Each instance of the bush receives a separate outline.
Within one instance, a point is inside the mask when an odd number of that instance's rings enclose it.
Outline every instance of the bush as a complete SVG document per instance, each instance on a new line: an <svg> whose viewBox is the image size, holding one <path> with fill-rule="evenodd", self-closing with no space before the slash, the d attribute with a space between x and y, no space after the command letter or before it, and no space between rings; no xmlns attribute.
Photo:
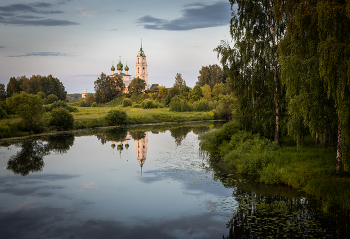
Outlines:
<svg viewBox="0 0 350 239"><path fill-rule="evenodd" d="M74 119L73 115L65 108L63 107L60 107L56 108L51 111L51 116L49 125L54 127L58 130L66 130L73 129L74 127Z"/></svg>
<svg viewBox="0 0 350 239"><path fill-rule="evenodd" d="M172 98L170 104L170 111L181 112L185 112L192 111L192 105L190 105L187 101L176 96Z"/></svg>
<svg viewBox="0 0 350 239"><path fill-rule="evenodd" d="M202 101L197 101L193 103L193 110L196 111L201 111L201 112L213 110L210 108L209 101L205 100L200 100Z"/></svg>
<svg viewBox="0 0 350 239"><path fill-rule="evenodd" d="M5 110L1 107L0 108L0 119L7 118L8 116Z"/></svg>
<svg viewBox="0 0 350 239"><path fill-rule="evenodd" d="M146 109L153 108L158 108L158 103L157 103L153 100L147 99L143 101L141 105L142 107L142 108Z"/></svg>
<svg viewBox="0 0 350 239"><path fill-rule="evenodd" d="M92 107L97 107L98 106L96 102L93 102L91 106Z"/></svg>
<svg viewBox="0 0 350 239"><path fill-rule="evenodd" d="M134 103L133 102L132 107L137 108L141 108L143 106L140 104Z"/></svg>
<svg viewBox="0 0 350 239"><path fill-rule="evenodd" d="M50 104L55 102L58 101L58 97L54 94L51 94L47 96L47 103Z"/></svg>
<svg viewBox="0 0 350 239"><path fill-rule="evenodd" d="M64 101L57 101L49 105L46 105L45 107L45 111L47 112L51 112L53 109L61 107L65 108L69 111L72 112L78 112L78 109L76 107L70 106Z"/></svg>
<svg viewBox="0 0 350 239"><path fill-rule="evenodd" d="M131 99L127 98L124 98L122 103L123 107L133 106L132 105L132 103Z"/></svg>
<svg viewBox="0 0 350 239"><path fill-rule="evenodd" d="M125 125L127 122L127 115L125 111L117 110L118 109L109 111L105 118L106 121L108 125L114 126L119 125Z"/></svg>
<svg viewBox="0 0 350 239"><path fill-rule="evenodd" d="M88 102L84 99L80 99L79 102L79 107L90 107L90 103Z"/></svg>

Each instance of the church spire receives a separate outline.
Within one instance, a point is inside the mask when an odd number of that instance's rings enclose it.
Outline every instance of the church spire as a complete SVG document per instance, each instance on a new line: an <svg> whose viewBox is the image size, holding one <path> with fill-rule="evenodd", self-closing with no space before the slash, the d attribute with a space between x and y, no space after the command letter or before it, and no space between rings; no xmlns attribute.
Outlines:
<svg viewBox="0 0 350 239"><path fill-rule="evenodd" d="M142 38L141 41L141 46L140 51L142 52L143 51L142 48Z"/></svg>

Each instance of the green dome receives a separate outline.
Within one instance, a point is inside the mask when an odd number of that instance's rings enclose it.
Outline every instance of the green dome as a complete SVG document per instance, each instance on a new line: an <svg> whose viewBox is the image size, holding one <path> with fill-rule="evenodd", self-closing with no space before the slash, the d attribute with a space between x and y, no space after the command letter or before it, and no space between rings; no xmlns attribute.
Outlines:
<svg viewBox="0 0 350 239"><path fill-rule="evenodd" d="M112 65L111 70L111 71L115 71L115 69L114 65Z"/></svg>
<svg viewBox="0 0 350 239"><path fill-rule="evenodd" d="M125 71L128 71L129 69L129 68L126 64Z"/></svg>
<svg viewBox="0 0 350 239"><path fill-rule="evenodd" d="M123 65L120 61L117 65L117 70L121 70L122 72L123 68Z"/></svg>

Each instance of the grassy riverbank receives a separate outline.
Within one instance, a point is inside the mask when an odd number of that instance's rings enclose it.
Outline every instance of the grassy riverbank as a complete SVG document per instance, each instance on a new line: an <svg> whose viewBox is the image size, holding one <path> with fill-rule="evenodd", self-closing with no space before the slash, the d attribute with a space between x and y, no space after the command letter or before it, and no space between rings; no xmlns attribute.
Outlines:
<svg viewBox="0 0 350 239"><path fill-rule="evenodd" d="M127 107L105 107L78 107L78 112L73 112L72 114L74 118L74 129L83 129L109 126L105 119L105 117L110 110L118 109L127 112L127 125L168 122L183 122L207 120L213 120L215 117L208 112L172 112L167 108L147 109ZM22 132L20 126L20 117L12 117L12 118L0 120L0 132L1 138L17 137L26 136L30 134L29 132ZM48 132L53 131L46 127L43 132Z"/></svg>
<svg viewBox="0 0 350 239"><path fill-rule="evenodd" d="M202 149L209 151L214 157L225 161L230 167L234 167L241 173L255 177L258 181L270 184L281 184L288 185L296 189L300 189L329 203L335 203L340 205L345 208L350 209L350 177L346 174L340 174L335 172L335 163L336 151L332 148L323 148L310 143L299 147L292 145L291 141L282 141L278 144L275 143L258 135L254 135L248 132L242 131L237 122L231 121L223 126L220 130L214 131L203 136L201 144Z"/></svg>

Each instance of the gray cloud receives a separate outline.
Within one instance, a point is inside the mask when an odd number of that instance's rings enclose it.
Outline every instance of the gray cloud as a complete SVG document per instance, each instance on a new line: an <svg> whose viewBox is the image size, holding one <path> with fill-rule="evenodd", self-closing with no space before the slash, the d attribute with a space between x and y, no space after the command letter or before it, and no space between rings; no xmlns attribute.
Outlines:
<svg viewBox="0 0 350 239"><path fill-rule="evenodd" d="M1 46L0 45L0 50L1 48L5 48L7 47Z"/></svg>
<svg viewBox="0 0 350 239"><path fill-rule="evenodd" d="M184 8L182 11L182 17L171 20L162 19L156 18L152 16L147 15L143 17L139 18L137 22L141 24L144 28L149 29L158 30L179 31L183 31L204 28L221 26L229 24L231 16L231 8L229 2L219 2L209 4L197 3L187 4L183 6Z"/></svg>
<svg viewBox="0 0 350 239"><path fill-rule="evenodd" d="M61 11L56 11L48 10L50 11L44 10L40 10L35 7L44 7L44 4L47 8L47 4L43 3L39 3L35 4L35 3L30 5L28 4L14 4L3 7L0 7L0 12L12 13L19 12L32 13L49 14L53 14L64 13ZM50 3L49 5L51 5Z"/></svg>
<svg viewBox="0 0 350 239"><path fill-rule="evenodd" d="M23 55L22 55L6 56L9 57L22 57L39 56L72 56L72 55L64 53L58 52L29 52L31 53L27 53Z"/></svg>
<svg viewBox="0 0 350 239"><path fill-rule="evenodd" d="M50 19L42 19L45 17L34 15L27 15L30 14L42 14L46 15L51 14L58 14L63 13L63 11L55 10L45 10L45 8L51 8L55 6L54 4L42 2L36 2L29 4L14 4L0 7L0 24L10 25L27 26L64 26L79 25L79 23L66 20ZM65 3L69 1L65 1Z"/></svg>
<svg viewBox="0 0 350 239"><path fill-rule="evenodd" d="M79 23L65 20L49 19L36 20L26 19L18 19L14 18L2 19L0 17L0 23L13 25L24 26L62 26L79 25Z"/></svg>

